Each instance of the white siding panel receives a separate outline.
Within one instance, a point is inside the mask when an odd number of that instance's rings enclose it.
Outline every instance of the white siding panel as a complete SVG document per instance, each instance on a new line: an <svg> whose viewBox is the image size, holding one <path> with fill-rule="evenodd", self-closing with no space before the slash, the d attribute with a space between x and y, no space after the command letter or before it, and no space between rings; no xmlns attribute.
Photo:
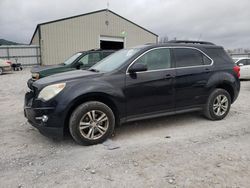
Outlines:
<svg viewBox="0 0 250 188"><path fill-rule="evenodd" d="M100 36L123 37L121 34L122 30L126 32L126 47L130 47L147 43L156 43L157 37L151 33L146 31L143 29L110 12L103 11L104 12L100 12L70 19L49 23L50 24L41 25L41 37L42 39L41 44L42 56L43 64L57 64L63 62L66 58L79 51L88 50L101 47L99 41ZM108 17L109 24L108 27L105 23Z"/></svg>
<svg viewBox="0 0 250 188"><path fill-rule="evenodd" d="M35 33L33 38L31 42L32 45L39 45L39 34L37 29L36 32L37 33Z"/></svg>

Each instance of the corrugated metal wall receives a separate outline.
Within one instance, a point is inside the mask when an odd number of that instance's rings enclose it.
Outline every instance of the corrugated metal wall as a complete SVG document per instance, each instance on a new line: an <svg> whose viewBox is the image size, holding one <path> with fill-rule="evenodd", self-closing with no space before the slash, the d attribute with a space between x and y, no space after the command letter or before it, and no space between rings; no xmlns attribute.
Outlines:
<svg viewBox="0 0 250 188"><path fill-rule="evenodd" d="M57 64L63 62L67 58L77 51L88 50L96 48L100 48L100 42L99 40L100 36L124 37L125 41L125 48L130 47L142 44L149 43L154 43L157 41L157 37L151 33L120 17L111 12L103 11L96 13L64 20L42 25L40 26L41 36L41 42L42 64ZM126 36L122 36L123 31L125 30ZM107 19L109 23L108 26L105 23ZM33 38L34 42L38 39L34 39Z"/></svg>
<svg viewBox="0 0 250 188"><path fill-rule="evenodd" d="M26 65L33 65L40 64L40 54L39 46L35 45L26 46L22 45L14 45L12 46L0 46L0 58L5 59L10 59L12 62L17 63L15 62L20 63L25 66Z"/></svg>
<svg viewBox="0 0 250 188"><path fill-rule="evenodd" d="M34 36L32 40L32 44L34 45L38 45L39 47L39 32L40 31L36 30L36 34L35 32Z"/></svg>

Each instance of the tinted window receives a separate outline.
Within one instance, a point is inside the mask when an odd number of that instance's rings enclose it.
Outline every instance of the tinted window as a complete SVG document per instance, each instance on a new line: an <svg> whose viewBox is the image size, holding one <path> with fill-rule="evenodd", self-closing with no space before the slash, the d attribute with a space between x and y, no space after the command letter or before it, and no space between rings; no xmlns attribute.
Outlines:
<svg viewBox="0 0 250 188"><path fill-rule="evenodd" d="M227 54L223 48L206 48L206 53L217 63L222 63L220 64L229 63L234 63L231 57Z"/></svg>
<svg viewBox="0 0 250 188"><path fill-rule="evenodd" d="M154 70L170 68L171 66L171 61L170 50L166 48L160 48L162 49L158 49L152 50L148 52L142 56L138 59L137 59L135 63L141 63L147 65L148 70Z"/></svg>
<svg viewBox="0 0 250 188"><path fill-rule="evenodd" d="M199 51L194 49L182 48L184 49L179 48L181 49L174 49L174 51L176 62L176 67L183 67L194 66L207 65L211 64L211 60L202 53Z"/></svg>
<svg viewBox="0 0 250 188"><path fill-rule="evenodd" d="M204 66L205 65L210 65L211 64L211 60L206 56L203 54L202 53L203 59Z"/></svg>

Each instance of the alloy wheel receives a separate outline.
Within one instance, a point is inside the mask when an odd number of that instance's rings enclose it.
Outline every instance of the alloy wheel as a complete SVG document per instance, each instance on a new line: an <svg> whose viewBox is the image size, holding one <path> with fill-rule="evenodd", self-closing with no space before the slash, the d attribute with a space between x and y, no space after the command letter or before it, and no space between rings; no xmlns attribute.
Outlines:
<svg viewBox="0 0 250 188"><path fill-rule="evenodd" d="M228 99L225 95L218 95L215 99L213 105L213 109L214 113L218 116L223 116L227 111L229 106Z"/></svg>
<svg viewBox="0 0 250 188"><path fill-rule="evenodd" d="M109 120L107 116L104 112L97 110L91 110L84 114L80 121L79 125L79 129L82 136L87 139L91 140L95 140L100 138L101 137L107 132L109 124Z"/></svg>

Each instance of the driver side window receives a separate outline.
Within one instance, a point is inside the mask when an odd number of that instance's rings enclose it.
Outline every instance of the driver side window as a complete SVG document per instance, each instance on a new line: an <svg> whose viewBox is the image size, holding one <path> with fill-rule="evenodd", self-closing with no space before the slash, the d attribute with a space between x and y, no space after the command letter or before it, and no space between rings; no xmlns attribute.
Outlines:
<svg viewBox="0 0 250 188"><path fill-rule="evenodd" d="M88 54L82 57L79 61L80 65L84 67L90 67L92 66L97 62L101 60L100 53L91 53L89 54Z"/></svg>
<svg viewBox="0 0 250 188"><path fill-rule="evenodd" d="M171 60L170 49L166 48L162 48L158 49L155 49L148 52L142 56L138 59L136 60L135 65L136 63L140 63L142 64L147 65L148 70L153 70L166 69L171 67Z"/></svg>

